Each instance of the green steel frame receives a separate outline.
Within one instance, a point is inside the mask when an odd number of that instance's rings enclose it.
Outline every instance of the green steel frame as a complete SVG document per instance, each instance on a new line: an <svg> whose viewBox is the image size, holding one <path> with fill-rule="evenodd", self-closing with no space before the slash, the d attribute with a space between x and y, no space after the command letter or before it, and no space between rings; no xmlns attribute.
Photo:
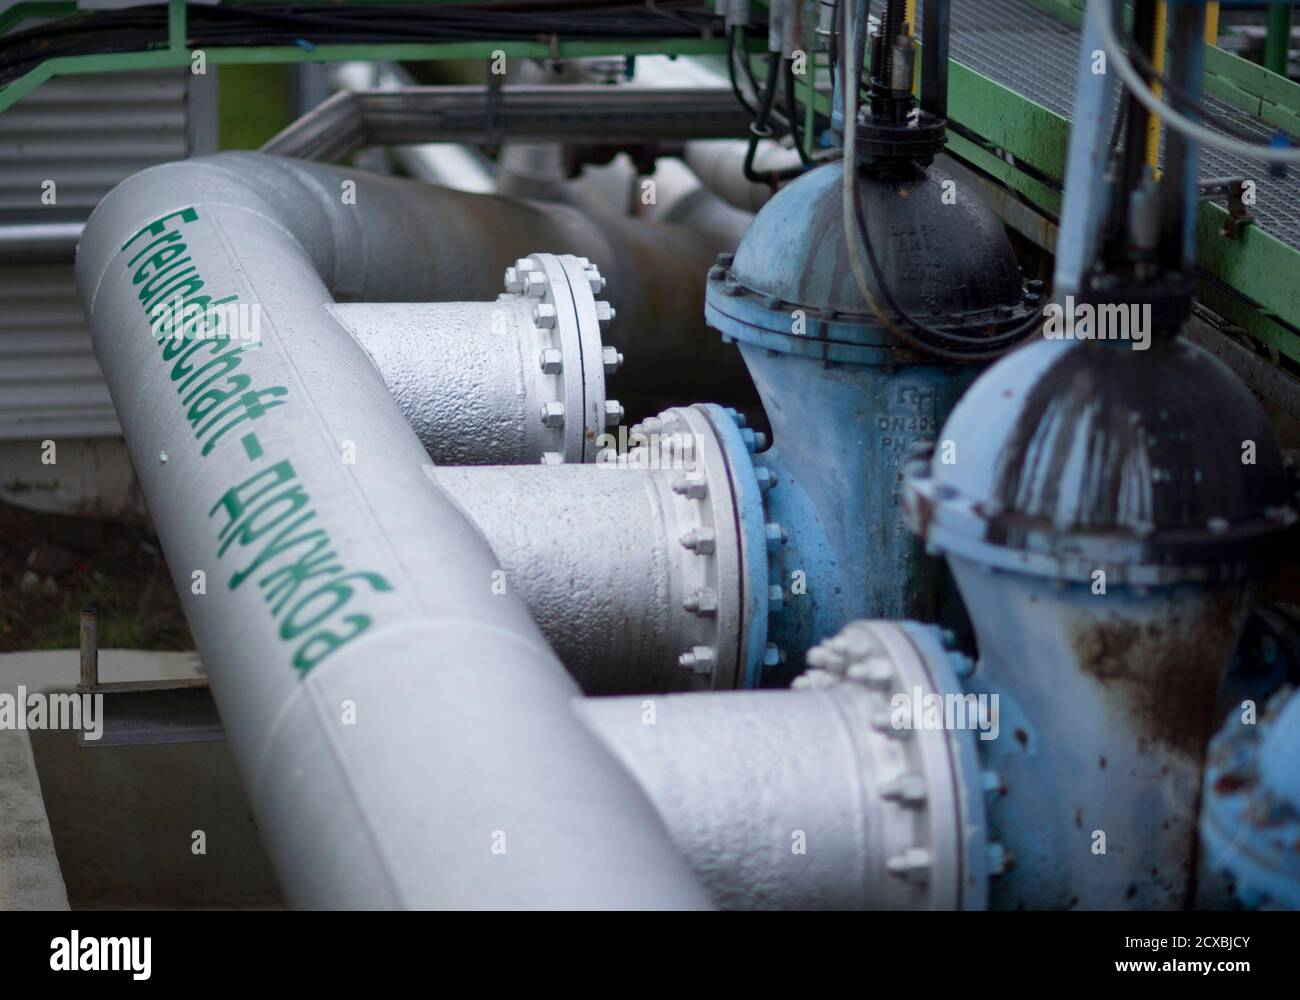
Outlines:
<svg viewBox="0 0 1300 1000"><path fill-rule="evenodd" d="M1292 361L1300 364L1300 337L1290 328L1300 328L1300 283L1284 276L1300 275L1300 253L1257 226L1245 226L1234 240L1222 235L1228 211L1217 203L1202 203L1198 219L1198 265L1205 275L1198 281L1198 295L1206 305ZM1068 120L954 61L951 67L950 117L1057 182L1063 178L1069 128ZM1300 85L1217 47L1206 47L1205 91L1281 130L1300 135ZM969 140L950 132L949 150L986 172L1053 218L1059 213L1060 193ZM1030 0L1039 7L1078 27L1083 22L1083 0ZM1253 301L1254 307L1223 291L1226 285Z"/></svg>
<svg viewBox="0 0 1300 1000"><path fill-rule="evenodd" d="M312 63L378 60L404 61L488 59L500 50L508 58L574 58L599 55L642 54L689 55L717 54L725 51L725 40L700 38L639 41L471 42L318 45L313 47L283 46L205 47L205 61L211 65ZM186 0L168 0L168 46L136 52L57 57L49 59L0 90L0 113L44 82L56 76L189 66L192 51L186 44ZM67 0L27 0L0 14L0 34L25 20L86 13ZM429 0L382 0L422 6ZM350 0L354 3L377 2L381 0Z"/></svg>
<svg viewBox="0 0 1300 1000"><path fill-rule="evenodd" d="M1053 218L1059 213L1060 193L1039 177L1062 181L1070 126L1067 119L954 60L950 64L949 117L982 140L982 144L950 131L948 150L1002 183L1043 214ZM1300 274L1300 253L1255 226L1248 226L1232 241L1220 235L1227 212L1220 205L1206 203L1201 206L1199 264L1207 276L1200 290L1206 304L1291 360L1300 363L1300 337L1286 327L1300 328L1300 282L1281 277ZM359 60L408 60L489 59L498 49L513 58L548 58L619 54L715 55L725 52L724 38L630 42L494 42L248 47L208 47L204 53L209 64L296 63ZM1209 48L1206 61L1206 91L1282 129L1300 134L1300 85L1217 48ZM169 40L167 47L138 52L52 58L0 90L0 113L52 76L190 65L191 51L186 45L185 0L168 0ZM72 0L25 0L0 15L0 34L29 19L68 16L78 9ZM813 106L825 112L830 106L824 90L814 88L817 68L799 83L807 111L806 140L811 149ZM1038 6L1077 26L1083 15L1082 0L1033 0ZM1032 170L1023 170L988 149L996 146ZM1253 306L1223 292L1227 285L1253 301Z"/></svg>

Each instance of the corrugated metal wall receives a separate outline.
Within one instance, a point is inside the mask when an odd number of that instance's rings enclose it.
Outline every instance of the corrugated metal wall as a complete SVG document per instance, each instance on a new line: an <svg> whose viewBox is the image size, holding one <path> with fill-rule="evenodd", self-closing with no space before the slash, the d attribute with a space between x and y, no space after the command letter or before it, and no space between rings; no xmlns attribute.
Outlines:
<svg viewBox="0 0 1300 1000"><path fill-rule="evenodd" d="M57 439L63 437L117 436L121 432L93 351L69 267L0 267L0 439Z"/></svg>
<svg viewBox="0 0 1300 1000"><path fill-rule="evenodd" d="M120 180L152 164L213 150L216 131L215 78L179 70L60 78L49 81L0 116L0 223L38 224L54 220L85 219L102 196ZM14 266L0 268L0 439L117 436L120 431L94 356L74 288L72 266ZM55 205L42 204L43 183L55 182Z"/></svg>

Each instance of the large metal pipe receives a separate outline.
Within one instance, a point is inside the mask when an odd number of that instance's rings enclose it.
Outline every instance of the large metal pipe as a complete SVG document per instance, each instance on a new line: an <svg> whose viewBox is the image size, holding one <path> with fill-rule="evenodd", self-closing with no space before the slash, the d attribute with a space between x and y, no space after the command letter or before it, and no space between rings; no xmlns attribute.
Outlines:
<svg viewBox="0 0 1300 1000"><path fill-rule="evenodd" d="M975 728L996 720L962 697L954 667L966 664L943 648L937 630L910 623L856 621L808 655L817 668L797 681L802 690L705 693L644 698L589 698L576 705L581 716L637 776L661 812L677 844L718 905L730 909L980 909L986 905L989 873L998 871L1000 848L988 843ZM946 702L956 704L951 719L966 725L915 723Z"/></svg>
<svg viewBox="0 0 1300 1000"><path fill-rule="evenodd" d="M608 283L608 298L620 318L604 339L628 358L628 370L620 376L620 398L632 418L653 414L669 405L710 397L735 405L750 405L753 387L738 353L707 328L703 319L705 274L724 244L712 235L628 217L598 215L560 204L529 203L421 185L407 180L375 176L347 168L305 164L269 157L263 169L274 176L276 164L300 180L304 210L316 215L309 230L343 242L358 240L368 244L358 255L401 247L385 257L389 271L367 268L363 285L354 266L344 265L341 257L327 262L325 278L342 300L393 301L490 301L499 293L502 272L518 258L537 251L562 251L596 261ZM259 154L243 153L222 161L241 171L259 159ZM352 190L355 185L355 207L341 201Z"/></svg>
<svg viewBox="0 0 1300 1000"><path fill-rule="evenodd" d="M613 145L644 143L648 137L669 141L714 137L738 137L748 134L749 119L730 92L720 88L618 88L594 84L508 85L496 90L480 86L433 86L337 93L264 144L263 152L320 160L338 160L365 146L454 141L480 143L500 141L586 142Z"/></svg>
<svg viewBox="0 0 1300 1000"><path fill-rule="evenodd" d="M598 262L613 291L610 302L625 318L606 340L634 363L621 382L621 399L634 419L706 398L757 413L759 405L751 380L735 349L719 341L703 322L704 276L718 254L735 250L736 224L715 212L700 226L701 214L672 226L555 202L522 203L439 189L411 198L441 201L435 217L456 220L457 239L471 257L454 281L440 282L423 299L476 300L497 289L482 286L515 258L535 251L574 253ZM337 93L264 145L263 152L332 163L365 146L441 142L533 141L641 145L648 134L666 140L748 135L748 120L721 81L716 87L612 87L605 85L505 85L496 96L476 86L402 87ZM473 250L494 248L488 267ZM469 231L480 235L485 243L467 243Z"/></svg>
<svg viewBox="0 0 1300 1000"><path fill-rule="evenodd" d="M753 613L742 595L751 570L745 562L758 558L760 579L766 579L766 551L747 546L731 478L737 474L702 409L696 407L666 412L655 424L674 428L666 433L645 435L639 427L631 438L638 446L619 457L617 438L601 435L602 455L594 465L439 468L439 483L481 531L500 560L508 585L520 594L549 641L589 695L726 689L744 682L741 650Z"/></svg>
<svg viewBox="0 0 1300 1000"><path fill-rule="evenodd" d="M291 902L308 907L695 907L706 900L636 783L572 715L576 689L516 596L496 592L497 560L464 515L421 470L425 452L360 348L328 311L333 296L418 298L441 281L474 274L489 252L463 235L511 216L544 221L545 215L477 198L473 226L462 197L359 177L354 205L339 203L344 172L252 154L227 154L154 167L123 182L96 208L79 248L76 274L99 358L271 857ZM262 339L256 348L212 340L156 339L150 325L160 303L203 306L223 297L260 311Z"/></svg>
<svg viewBox="0 0 1300 1000"><path fill-rule="evenodd" d="M695 172L703 186L732 206L745 212L756 213L772 198L774 191L768 184L748 180L744 172L749 142L727 139L702 139L685 143L683 161ZM758 173L778 172L797 166L800 162L797 150L784 147L771 139L759 142L753 165Z"/></svg>
<svg viewBox="0 0 1300 1000"><path fill-rule="evenodd" d="M606 397L605 377L618 369L622 358L615 349L602 347L600 328L614 317L611 307L596 298L605 281L593 262L565 255L533 254L506 270L506 292L491 302L419 303L355 303L334 305L334 317L360 342L435 464L498 465L595 460L598 438L622 419L622 404Z"/></svg>
<svg viewBox="0 0 1300 1000"><path fill-rule="evenodd" d="M678 539L698 529L693 510L698 505L671 491L675 472L623 470L607 465L440 467L437 472L440 484L479 528L499 558L509 586L520 595L563 662L588 694L711 689L716 678L678 665L679 654L698 645L715 645L713 621L683 606L694 592L706 585L704 565L709 559L685 548ZM730 576L708 590L713 614L739 603L734 514L724 544L733 550ZM728 673L721 686L733 685L735 677Z"/></svg>

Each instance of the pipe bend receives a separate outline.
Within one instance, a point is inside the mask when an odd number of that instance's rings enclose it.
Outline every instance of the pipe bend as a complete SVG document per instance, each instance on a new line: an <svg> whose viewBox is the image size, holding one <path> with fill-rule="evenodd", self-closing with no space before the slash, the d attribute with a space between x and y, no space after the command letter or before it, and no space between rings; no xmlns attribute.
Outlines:
<svg viewBox="0 0 1300 1000"><path fill-rule="evenodd" d="M114 188L92 215L78 248L77 276L94 343L170 567L279 875L291 902L306 906L571 907L698 907L707 901L635 780L570 711L576 685L550 651L517 595L504 591L496 558L472 524L423 470L429 460L364 352L327 309L352 268L360 273L355 289L419 292L430 261L401 262L410 228L393 227L391 244L378 238L408 211L396 188L364 180L345 228L328 220L321 194L334 171L254 154L223 154L152 169ZM190 336L219 306L218 337ZM461 255L450 239L438 251L449 261Z"/></svg>

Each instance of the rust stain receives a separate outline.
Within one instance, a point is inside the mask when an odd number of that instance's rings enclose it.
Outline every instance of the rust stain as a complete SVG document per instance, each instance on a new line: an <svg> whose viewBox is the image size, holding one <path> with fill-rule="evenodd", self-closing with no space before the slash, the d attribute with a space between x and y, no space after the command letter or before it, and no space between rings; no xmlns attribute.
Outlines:
<svg viewBox="0 0 1300 1000"><path fill-rule="evenodd" d="M1221 775L1215 782L1214 787L1216 794L1223 795L1233 794L1245 787L1246 783L1242 777L1236 774L1229 773Z"/></svg>
<svg viewBox="0 0 1300 1000"><path fill-rule="evenodd" d="M1189 611L1172 607L1168 617L1141 624L1112 614L1083 617L1074 627L1071 641L1082 669L1111 693L1115 704L1127 713L1139 732L1181 754L1200 757L1215 725L1214 711L1222 671L1239 630L1243 611L1242 595L1237 588L1229 588L1210 599L1189 618Z"/></svg>

